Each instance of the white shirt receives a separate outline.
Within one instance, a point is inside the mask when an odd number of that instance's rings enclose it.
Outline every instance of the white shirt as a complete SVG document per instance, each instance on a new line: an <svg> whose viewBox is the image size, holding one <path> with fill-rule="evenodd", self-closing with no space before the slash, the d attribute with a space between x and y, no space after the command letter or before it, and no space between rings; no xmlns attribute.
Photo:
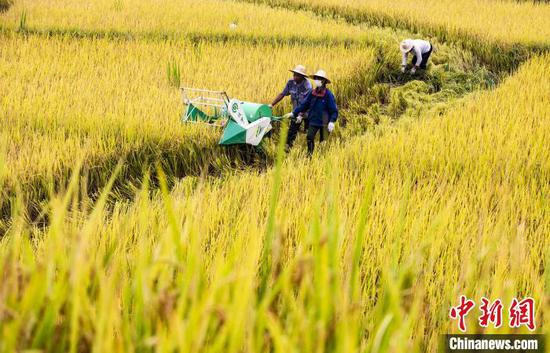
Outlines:
<svg viewBox="0 0 550 353"><path fill-rule="evenodd" d="M422 61L422 54L426 53L431 49L431 45L428 41L417 39L413 40L412 39L413 45L412 51L415 53L417 59L415 65L419 67ZM404 67L407 63L407 59L408 53L403 53L402 64Z"/></svg>

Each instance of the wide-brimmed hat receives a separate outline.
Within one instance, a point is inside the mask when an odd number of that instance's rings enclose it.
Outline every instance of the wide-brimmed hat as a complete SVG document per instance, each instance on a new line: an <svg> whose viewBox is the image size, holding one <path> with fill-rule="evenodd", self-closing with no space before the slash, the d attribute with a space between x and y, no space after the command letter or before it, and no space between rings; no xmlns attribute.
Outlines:
<svg viewBox="0 0 550 353"><path fill-rule="evenodd" d="M307 77L306 69L305 66L301 65L297 65L294 69L289 70L289 71L305 77Z"/></svg>
<svg viewBox="0 0 550 353"><path fill-rule="evenodd" d="M406 53L408 53L413 47L413 41L410 39L404 39L400 44L400 48L401 52Z"/></svg>
<svg viewBox="0 0 550 353"><path fill-rule="evenodd" d="M326 73L324 70L318 70L315 74L310 76L310 78L314 79L319 78L323 79L327 81L327 83L331 83L331 82Z"/></svg>

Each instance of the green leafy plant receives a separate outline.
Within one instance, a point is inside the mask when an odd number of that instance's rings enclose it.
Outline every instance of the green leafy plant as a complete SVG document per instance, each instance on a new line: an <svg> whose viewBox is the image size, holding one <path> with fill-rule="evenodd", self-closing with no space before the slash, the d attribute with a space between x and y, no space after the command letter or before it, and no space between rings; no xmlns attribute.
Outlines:
<svg viewBox="0 0 550 353"><path fill-rule="evenodd" d="M27 13L24 9L20 16L19 20L18 29L19 32L25 32L27 29Z"/></svg>
<svg viewBox="0 0 550 353"><path fill-rule="evenodd" d="M174 87L179 88L181 83L181 73L179 65L176 61L170 61L167 65L167 78L170 85Z"/></svg>

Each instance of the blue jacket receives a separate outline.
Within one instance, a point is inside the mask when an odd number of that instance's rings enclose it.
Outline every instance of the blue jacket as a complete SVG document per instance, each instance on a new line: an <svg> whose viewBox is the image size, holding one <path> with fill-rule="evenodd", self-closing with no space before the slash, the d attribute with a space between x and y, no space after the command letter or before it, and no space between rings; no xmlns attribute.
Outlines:
<svg viewBox="0 0 550 353"><path fill-rule="evenodd" d="M309 125L312 126L321 127L325 125L329 122L335 122L338 117L338 110L333 93L328 89L326 89L324 96L318 96L315 91L310 92L306 98L293 112L296 117L299 113L308 112Z"/></svg>

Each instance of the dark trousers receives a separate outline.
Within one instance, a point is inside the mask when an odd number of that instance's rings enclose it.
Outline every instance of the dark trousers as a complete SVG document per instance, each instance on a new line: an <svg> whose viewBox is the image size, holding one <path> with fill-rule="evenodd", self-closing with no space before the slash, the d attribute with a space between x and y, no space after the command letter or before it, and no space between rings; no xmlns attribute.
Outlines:
<svg viewBox="0 0 550 353"><path fill-rule="evenodd" d="M430 44L430 50L427 52L422 54L422 59L421 63L419 67L421 69L426 69L427 67L428 60L431 55L433 48L432 44L431 46ZM413 65L415 65L417 61L417 59L416 55L414 55L412 61Z"/></svg>
<svg viewBox="0 0 550 353"><path fill-rule="evenodd" d="M287 144L287 148L291 148L297 136L301 123L302 122L298 123L293 120L291 120L288 132L286 146Z"/></svg>
<svg viewBox="0 0 550 353"><path fill-rule="evenodd" d="M324 127L322 126L315 126L309 125L307 132L307 139L308 155L312 155L314 150L315 142L314 144L315 137L318 131L320 133L320 137L319 141L322 142L324 141L325 132L324 131Z"/></svg>
<svg viewBox="0 0 550 353"><path fill-rule="evenodd" d="M307 131L309 127L309 119L303 119L304 121L304 132L308 132Z"/></svg>

